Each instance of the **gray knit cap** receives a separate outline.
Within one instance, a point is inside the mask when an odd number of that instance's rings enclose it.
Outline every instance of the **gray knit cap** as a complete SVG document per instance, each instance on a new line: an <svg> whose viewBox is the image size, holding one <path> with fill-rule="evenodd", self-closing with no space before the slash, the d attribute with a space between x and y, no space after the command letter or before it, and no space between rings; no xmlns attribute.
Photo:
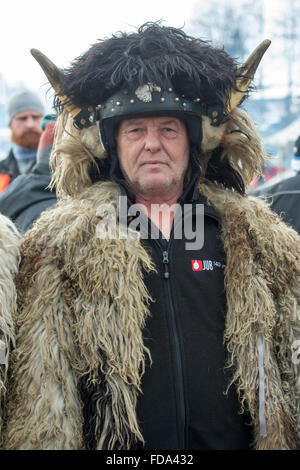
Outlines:
<svg viewBox="0 0 300 470"><path fill-rule="evenodd" d="M9 99L7 103L6 110L6 115L8 124L10 123L13 117L17 114L21 112L30 110L38 112L44 115L44 107L38 95L35 93L27 89L22 89L22 90L15 92Z"/></svg>

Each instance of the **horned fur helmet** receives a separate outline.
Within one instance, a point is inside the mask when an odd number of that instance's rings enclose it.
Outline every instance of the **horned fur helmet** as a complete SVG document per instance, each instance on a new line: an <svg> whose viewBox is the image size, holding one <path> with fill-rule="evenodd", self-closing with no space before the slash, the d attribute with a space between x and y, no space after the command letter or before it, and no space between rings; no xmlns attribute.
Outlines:
<svg viewBox="0 0 300 470"><path fill-rule="evenodd" d="M182 29L163 26L159 23L145 23L135 33L120 33L107 39L98 41L85 53L73 62L69 69L60 70L42 53L34 49L31 52L45 72L56 93L56 104L58 108L68 110L76 128L83 131L98 123L102 143L110 160L110 170L116 171L117 160L116 151L116 131L121 120L139 117L171 115L183 119L187 127L193 157L202 153L211 152L218 148L232 114L246 96L259 63L270 43L267 39L259 45L242 67L238 68L236 62L224 49L214 47L207 42L187 35ZM221 152L215 152L215 158L220 160Z"/></svg>

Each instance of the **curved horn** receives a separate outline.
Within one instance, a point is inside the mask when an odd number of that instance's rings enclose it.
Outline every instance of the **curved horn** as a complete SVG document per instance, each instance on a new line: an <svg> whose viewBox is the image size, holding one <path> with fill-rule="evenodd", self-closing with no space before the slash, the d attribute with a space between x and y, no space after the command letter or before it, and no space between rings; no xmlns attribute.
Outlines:
<svg viewBox="0 0 300 470"><path fill-rule="evenodd" d="M238 105L241 101L244 95L247 91L254 76L260 62L264 54L270 45L271 41L267 39L258 45L258 46L252 53L243 65L237 70L236 75L240 77L236 81L236 86L237 90L233 89L231 95L227 111L229 113L233 111Z"/></svg>
<svg viewBox="0 0 300 470"><path fill-rule="evenodd" d="M75 119L77 115L81 112L81 108L77 107L73 105L71 100L65 95L60 95L60 84L61 78L63 74L58 67L56 67L54 63L49 60L43 53L36 49L31 49L31 54L37 61L41 67L44 72L57 95L59 99L66 109L72 116Z"/></svg>

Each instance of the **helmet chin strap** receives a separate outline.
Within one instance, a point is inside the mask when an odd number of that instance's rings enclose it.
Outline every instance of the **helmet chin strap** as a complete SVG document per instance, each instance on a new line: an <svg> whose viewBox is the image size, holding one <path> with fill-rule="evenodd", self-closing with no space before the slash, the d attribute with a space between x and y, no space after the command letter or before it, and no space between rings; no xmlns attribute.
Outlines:
<svg viewBox="0 0 300 470"><path fill-rule="evenodd" d="M199 192L197 184L201 175L201 170L198 157L198 145L192 145L190 152L190 161L191 177L181 196L178 201L179 203L184 202L197 200L199 197Z"/></svg>
<svg viewBox="0 0 300 470"><path fill-rule="evenodd" d="M132 190L129 187L125 181L124 176L121 169L117 153L116 148L115 148L110 151L111 158L111 163L109 173L109 179L116 182L124 188L130 201L134 204L136 200L136 197Z"/></svg>

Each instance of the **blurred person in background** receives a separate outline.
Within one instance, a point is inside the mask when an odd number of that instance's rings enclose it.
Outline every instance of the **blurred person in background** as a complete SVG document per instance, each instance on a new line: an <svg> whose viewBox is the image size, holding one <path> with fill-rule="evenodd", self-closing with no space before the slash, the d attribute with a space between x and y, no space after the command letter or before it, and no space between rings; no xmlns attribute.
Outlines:
<svg viewBox="0 0 300 470"><path fill-rule="evenodd" d="M18 175L29 173L32 169L36 161L36 155L40 137L42 132L40 126L41 120L44 113L44 107L40 99L37 94L27 89L23 89L16 92L9 98L6 109L7 122L11 130L11 136L12 146L6 159L0 161L0 193L4 191L14 178L15 179Z"/></svg>
<svg viewBox="0 0 300 470"><path fill-rule="evenodd" d="M45 209L53 205L56 201L56 193L48 188L51 179L49 165L49 159L53 143L55 122L56 116L52 114L46 114L42 120L41 127L42 132L37 152L36 162L29 174L22 174L16 177L6 190L0 196L0 212L10 218L15 224L22 234L26 231Z"/></svg>
<svg viewBox="0 0 300 470"><path fill-rule="evenodd" d="M293 227L300 234L300 211L299 207L300 203L300 134L295 143L294 150L294 154L292 160L292 168L295 172L295 176L285 179L266 188L257 189L251 192L252 195L259 197L270 197L270 202L272 210L279 214L285 222Z"/></svg>

